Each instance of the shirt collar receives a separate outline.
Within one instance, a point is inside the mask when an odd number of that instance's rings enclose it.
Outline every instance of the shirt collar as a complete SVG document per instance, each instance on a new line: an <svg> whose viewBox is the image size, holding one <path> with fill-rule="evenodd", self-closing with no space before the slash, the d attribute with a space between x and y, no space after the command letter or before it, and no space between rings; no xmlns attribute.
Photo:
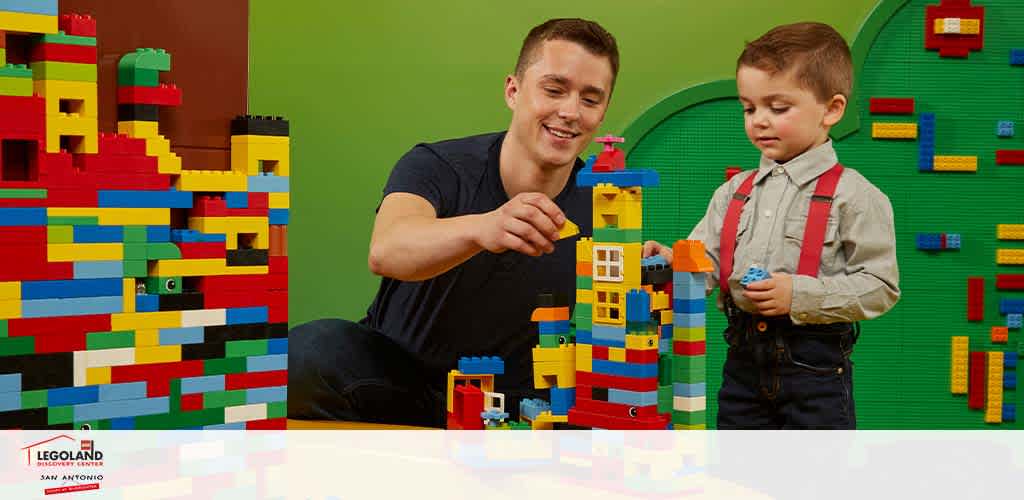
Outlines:
<svg viewBox="0 0 1024 500"><path fill-rule="evenodd" d="M777 167L783 167L786 173L795 184L802 186L815 179L838 163L838 159L833 147L831 138L821 145L811 149L783 164L778 163L762 155L760 160L759 167L754 180L755 185L759 183Z"/></svg>

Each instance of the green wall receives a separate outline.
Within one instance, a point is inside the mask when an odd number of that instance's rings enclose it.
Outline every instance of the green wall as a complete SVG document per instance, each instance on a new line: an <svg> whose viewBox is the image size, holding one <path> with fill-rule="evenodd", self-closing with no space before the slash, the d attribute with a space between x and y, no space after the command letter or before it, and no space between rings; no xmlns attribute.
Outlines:
<svg viewBox="0 0 1024 500"><path fill-rule="evenodd" d="M321 317L361 318L380 281L367 270L366 259L374 213L382 187L395 160L416 143L503 129L510 115L501 98L503 79L513 66L522 38L531 27L550 17L584 17L598 21L618 37L623 67L603 131L619 133L648 108L679 90L703 82L732 77L733 65L743 43L777 24L806 20L828 22L850 39L875 5L875 0L756 2L747 0L691 1L637 1L628 3L603 0L549 2L525 1L514 4L460 0L443 2L385 1L368 2L299 0L287 2L252 0L250 24L250 113L285 115L292 123L292 206L290 230L291 324ZM737 106L735 130L743 130Z"/></svg>

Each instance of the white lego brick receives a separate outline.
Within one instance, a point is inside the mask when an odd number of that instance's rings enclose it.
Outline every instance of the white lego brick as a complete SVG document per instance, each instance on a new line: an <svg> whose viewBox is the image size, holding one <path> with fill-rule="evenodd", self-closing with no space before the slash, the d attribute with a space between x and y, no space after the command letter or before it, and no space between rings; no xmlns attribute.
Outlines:
<svg viewBox="0 0 1024 500"><path fill-rule="evenodd" d="M135 363L135 348L117 348L115 349L103 349L91 351L86 351L85 366L87 368L134 365Z"/></svg>
<svg viewBox="0 0 1024 500"><path fill-rule="evenodd" d="M673 399L673 410L693 412L706 410L706 396L692 397L675 396Z"/></svg>
<svg viewBox="0 0 1024 500"><path fill-rule="evenodd" d="M961 33L961 18L944 18L943 23L943 33L948 34L957 34Z"/></svg>
<svg viewBox="0 0 1024 500"><path fill-rule="evenodd" d="M244 422L258 420L263 420L267 419L267 403L230 407L224 408L224 423Z"/></svg>
<svg viewBox="0 0 1024 500"><path fill-rule="evenodd" d="M206 309L204 310L192 310L182 311L181 315L182 321L181 327L216 326L226 325L226 309Z"/></svg>
<svg viewBox="0 0 1024 500"><path fill-rule="evenodd" d="M86 369L87 367L87 351L75 351L73 354L73 378L74 386L79 387L87 385Z"/></svg>

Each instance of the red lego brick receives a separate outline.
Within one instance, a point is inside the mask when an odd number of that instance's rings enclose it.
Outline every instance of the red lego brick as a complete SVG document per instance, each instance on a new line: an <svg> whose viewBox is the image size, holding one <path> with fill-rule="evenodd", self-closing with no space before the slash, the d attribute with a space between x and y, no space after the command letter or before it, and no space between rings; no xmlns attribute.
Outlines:
<svg viewBox="0 0 1024 500"><path fill-rule="evenodd" d="M642 364L657 363L659 359L659 353L657 349L638 350L632 349L626 349L626 361L629 363L640 363Z"/></svg>
<svg viewBox="0 0 1024 500"><path fill-rule="evenodd" d="M158 87L118 86L117 97L118 104L148 104L164 106L179 106L182 102L182 91L176 85L160 83Z"/></svg>
<svg viewBox="0 0 1024 500"><path fill-rule="evenodd" d="M88 64L97 64L97 46L72 45L49 43L39 43L34 45L30 57L31 61L49 61Z"/></svg>
<svg viewBox="0 0 1024 500"><path fill-rule="evenodd" d="M204 402L203 394L200 393L196 394L190 394L182 395L180 405L181 411L194 411L203 409L203 400Z"/></svg>
<svg viewBox="0 0 1024 500"><path fill-rule="evenodd" d="M624 170L625 164L624 154L622 150L616 149L604 150L599 154L592 167L593 172L609 172L613 171Z"/></svg>
<svg viewBox="0 0 1024 500"><path fill-rule="evenodd" d="M871 114L914 114L915 100L912 98L892 98L870 97L869 109Z"/></svg>
<svg viewBox="0 0 1024 500"><path fill-rule="evenodd" d="M968 284L967 317L968 321L984 321L984 296L985 282L984 277L968 277Z"/></svg>
<svg viewBox="0 0 1024 500"><path fill-rule="evenodd" d="M269 274L288 274L288 256L270 256L269 259Z"/></svg>
<svg viewBox="0 0 1024 500"><path fill-rule="evenodd" d="M35 336L35 353L49 353L68 352L83 351L87 349L86 336L86 332L73 331L69 331Z"/></svg>
<svg viewBox="0 0 1024 500"><path fill-rule="evenodd" d="M114 155L123 155L146 156L146 147L145 140L134 138L121 134L100 132L98 137L99 151L99 156Z"/></svg>
<svg viewBox="0 0 1024 500"><path fill-rule="evenodd" d="M701 355L706 354L706 341L687 341L675 340L673 343L673 353L677 355Z"/></svg>
<svg viewBox="0 0 1024 500"><path fill-rule="evenodd" d="M248 208L255 209L269 209L269 193L249 193L248 198Z"/></svg>
<svg viewBox="0 0 1024 500"><path fill-rule="evenodd" d="M38 96L0 96L0 107L3 111L0 115L0 137L7 139L37 139L42 144L45 139L45 102L43 98Z"/></svg>
<svg viewBox="0 0 1024 500"><path fill-rule="evenodd" d="M569 409L568 418L570 425L608 429L639 430L661 430L666 429L669 424L670 418L668 415L660 415L653 417L633 418L622 418L596 414L583 411L577 408Z"/></svg>
<svg viewBox="0 0 1024 500"><path fill-rule="evenodd" d="M984 352L970 352L969 359L969 376L968 399L968 407L972 409L983 409L986 393L986 356Z"/></svg>
<svg viewBox="0 0 1024 500"><path fill-rule="evenodd" d="M453 410L452 414L459 429L468 430L482 430L484 426L480 415L484 410L484 394L479 388L471 385L459 385L454 388L453 397Z"/></svg>
<svg viewBox="0 0 1024 500"><path fill-rule="evenodd" d="M280 323L288 321L288 295L286 291L284 292L279 291L277 292L271 292L267 295L271 296L268 301L268 322L273 323Z"/></svg>
<svg viewBox="0 0 1024 500"><path fill-rule="evenodd" d="M737 166L727 166L725 172L725 180L728 181L733 177L738 174L742 172L742 168Z"/></svg>
<svg viewBox="0 0 1024 500"><path fill-rule="evenodd" d="M1002 290L1019 290L1024 289L1024 274L998 274L996 278L996 288Z"/></svg>
<svg viewBox="0 0 1024 500"><path fill-rule="evenodd" d="M255 372L249 373L227 374L225 377L225 390L230 390L266 387L282 386L287 385L287 370L277 370L279 371Z"/></svg>
<svg viewBox="0 0 1024 500"><path fill-rule="evenodd" d="M224 242L180 242L176 244L181 252L182 259L196 259L219 258L226 258L226 247Z"/></svg>
<svg viewBox="0 0 1024 500"><path fill-rule="evenodd" d="M925 48L929 50L939 50L940 57L967 57L971 50L977 51L983 48L985 22L984 17L985 11L984 7L972 7L969 0L944 0L938 5L932 5L926 6L925 17ZM965 35L955 34L947 35L934 33L934 23L937 18L979 19L980 26L978 35Z"/></svg>
<svg viewBox="0 0 1024 500"><path fill-rule="evenodd" d="M463 430L459 421L452 412L446 412L446 429L451 430Z"/></svg>
<svg viewBox="0 0 1024 500"><path fill-rule="evenodd" d="M657 378L638 378L599 374L590 372L576 371L576 378L577 385L581 384L596 387L612 388L619 389L642 392L654 391L658 390L658 382Z"/></svg>
<svg viewBox="0 0 1024 500"><path fill-rule="evenodd" d="M60 14L58 22L59 30L64 31L67 35L87 37L96 37L96 21L92 16L87 14L83 15L73 14Z"/></svg>
<svg viewBox="0 0 1024 500"><path fill-rule="evenodd" d="M658 415L658 410L657 405L645 406L636 406L589 399L578 400L575 407L582 411L603 415L624 418L649 417Z"/></svg>
<svg viewBox="0 0 1024 500"><path fill-rule="evenodd" d="M991 343L1006 344L1008 341L1008 326L991 326Z"/></svg>
<svg viewBox="0 0 1024 500"><path fill-rule="evenodd" d="M205 276L200 278L197 283L196 289L201 292L206 293L227 292L231 291L244 292L250 292L256 290L265 290L267 286L268 275L238 275L236 276ZM224 243L219 243L222 247Z"/></svg>
<svg viewBox="0 0 1024 500"><path fill-rule="evenodd" d="M267 277L267 289L270 291L288 291L288 274L269 274Z"/></svg>
<svg viewBox="0 0 1024 500"><path fill-rule="evenodd" d="M576 399L592 399L592 386L586 385L581 385L577 383L576 388Z"/></svg>
<svg viewBox="0 0 1024 500"><path fill-rule="evenodd" d="M3 248L7 248L17 245L34 245L40 247L44 250L47 243L47 226L0 226L0 252Z"/></svg>
<svg viewBox="0 0 1024 500"><path fill-rule="evenodd" d="M204 374L202 359L185 361L149 364L117 366L111 367L111 383L118 383L143 381L147 382L147 397L159 397L168 396L170 392L170 379L200 376ZM94 330L97 331L109 331L109 327L105 330Z"/></svg>
<svg viewBox="0 0 1024 500"><path fill-rule="evenodd" d="M88 315L61 317L37 318L18 318L8 320L8 335L12 337L29 336L42 336L72 332L78 333L111 331L110 314L105 315Z"/></svg>
<svg viewBox="0 0 1024 500"><path fill-rule="evenodd" d="M1000 165L1024 165L1024 150L996 150L996 163Z"/></svg>
<svg viewBox="0 0 1024 500"><path fill-rule="evenodd" d="M591 348L591 355L592 359L603 360L609 360L609 349L607 346L603 346L593 345Z"/></svg>
<svg viewBox="0 0 1024 500"><path fill-rule="evenodd" d="M247 430L287 430L287 418L276 418L274 419L259 420L251 421L247 421L245 425Z"/></svg>
<svg viewBox="0 0 1024 500"><path fill-rule="evenodd" d="M45 280L66 280L74 278L74 267L72 262L47 262L45 268Z"/></svg>

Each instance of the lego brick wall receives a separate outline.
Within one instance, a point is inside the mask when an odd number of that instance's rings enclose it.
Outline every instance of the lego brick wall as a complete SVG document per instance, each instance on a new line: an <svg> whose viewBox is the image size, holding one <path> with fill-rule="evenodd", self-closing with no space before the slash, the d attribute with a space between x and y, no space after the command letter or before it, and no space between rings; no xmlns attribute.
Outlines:
<svg viewBox="0 0 1024 500"><path fill-rule="evenodd" d="M856 107L849 110L859 115L860 129L836 143L842 163L858 170L890 196L895 213L903 298L888 315L866 323L854 356L855 393L860 427L869 429L1022 428L1020 421L985 424L985 411L968 409L967 395L953 395L950 388L951 336L968 336L970 352L1017 353L1021 330L1009 329L1008 343L993 343L991 328L1007 324L1008 316L999 312L1001 299L1020 300L1020 291L996 289L996 274L1020 274L1020 266L996 265L996 249L1019 249L1019 242L997 240L997 224L1024 224L1024 210L1017 201L1024 176L1024 166L996 165L996 149L1024 149L1021 137L997 137L997 123L1004 120L1019 121L1024 104L1024 67L1010 65L1011 50L1024 47L1024 6L1013 0L976 1L972 4L985 7L983 48L963 58L947 58L924 48L925 8L939 1L910 0L885 23L857 76ZM649 237L669 241L685 236L702 215L712 191L722 182L726 165L756 166L758 154L744 136L740 106L732 99L719 99L675 113L645 135L628 157L630 164L660 170L663 187L647 191L645 228ZM977 172L921 172L918 163L924 137L900 141L871 139L872 122L918 122L925 113L935 113L934 155L977 155ZM709 424L713 424L717 408L713 396L720 385L725 343L719 337L724 324L720 314L708 314ZM870 115L868 98L873 97L914 97L917 105L913 115ZM967 277L985 276L983 321L967 321ZM923 251L916 248L918 233L961 234L960 250ZM1019 407L1022 399L1016 390L1007 388L1000 391L1004 402Z"/></svg>

